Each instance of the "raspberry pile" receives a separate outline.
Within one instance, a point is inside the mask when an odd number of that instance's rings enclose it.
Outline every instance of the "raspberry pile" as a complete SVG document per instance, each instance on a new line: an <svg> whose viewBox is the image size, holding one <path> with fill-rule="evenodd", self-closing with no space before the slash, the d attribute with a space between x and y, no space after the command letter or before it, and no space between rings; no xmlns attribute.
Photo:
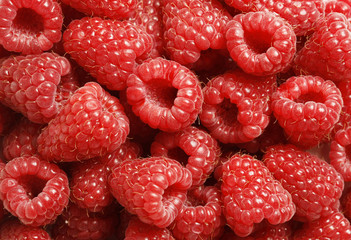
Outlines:
<svg viewBox="0 0 351 240"><path fill-rule="evenodd" d="M36 239L45 240L120 240L124 239L225 240L282 239L287 240L322 239L351 240L351 86L351 0L345 0L250 0L1 0L0 8L0 240Z"/></svg>

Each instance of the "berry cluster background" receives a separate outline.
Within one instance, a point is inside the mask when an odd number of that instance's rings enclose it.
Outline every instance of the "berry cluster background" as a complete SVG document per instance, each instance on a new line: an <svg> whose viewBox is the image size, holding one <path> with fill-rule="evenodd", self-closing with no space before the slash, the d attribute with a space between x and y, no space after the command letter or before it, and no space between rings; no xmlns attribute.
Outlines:
<svg viewBox="0 0 351 240"><path fill-rule="evenodd" d="M41 240L133 240L137 239L222 240L295 240L322 239L351 240L351 50L351 0L345 0L117 0L0 0L0 240L36 239Z"/></svg>

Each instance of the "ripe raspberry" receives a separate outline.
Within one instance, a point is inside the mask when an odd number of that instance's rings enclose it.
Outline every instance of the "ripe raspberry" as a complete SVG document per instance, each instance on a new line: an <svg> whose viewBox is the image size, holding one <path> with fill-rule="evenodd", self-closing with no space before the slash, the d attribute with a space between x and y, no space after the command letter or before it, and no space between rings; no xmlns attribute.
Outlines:
<svg viewBox="0 0 351 240"><path fill-rule="evenodd" d="M75 205L70 203L63 213L59 217L55 223L53 229L53 239L58 240L104 240L113 234L113 230L116 224L116 217L112 216L117 212L113 208L109 209L106 213L101 212L97 213L88 212L86 209L80 208Z"/></svg>
<svg viewBox="0 0 351 240"><path fill-rule="evenodd" d="M15 220L6 220L8 221L2 223L0 229L0 239L3 240L23 240L27 239L44 240L51 240L51 239L48 233L44 230L38 227L27 226L20 223L19 221Z"/></svg>
<svg viewBox="0 0 351 240"><path fill-rule="evenodd" d="M113 203L113 197L109 190L108 183L107 184L108 175L107 166L99 161L99 159L92 159L81 163L77 163L72 171L72 174L70 182L71 194L71 201L75 203L78 207L86 209L91 212L98 212L102 211L106 207Z"/></svg>
<svg viewBox="0 0 351 240"><path fill-rule="evenodd" d="M153 46L152 39L149 34L145 32L141 26L137 26L129 21L118 21L98 18L98 17L91 18L86 17L81 19L72 21L63 35L64 47L65 51L80 65L95 78L100 84L104 85L111 90L123 90L126 86L126 81L128 77L134 70L138 62L143 60L148 57Z"/></svg>
<svg viewBox="0 0 351 240"><path fill-rule="evenodd" d="M235 8L244 12L255 12L259 11L272 12L285 19L291 25L294 30L295 34L298 36L308 35L313 29L316 25L317 20L323 17L325 8L325 4L324 1L318 0L296 0L292 1L280 0L256 0L252 1L244 0L224 0L227 4Z"/></svg>
<svg viewBox="0 0 351 240"><path fill-rule="evenodd" d="M316 75L329 80L336 82L351 78L351 51L350 47L351 35L351 24L343 14L335 12L332 12L325 17L319 20L316 24L316 28L312 36L309 37L303 48L298 52L294 60L295 73L298 75Z"/></svg>
<svg viewBox="0 0 351 240"><path fill-rule="evenodd" d="M14 110L20 112L30 120L37 123L46 123L56 116L62 105L66 99L67 92L71 92L77 89L72 86L78 85L71 75L71 67L69 61L64 57L51 53L43 53L38 55L16 56L12 56L2 62L0 69L0 99L3 104L8 106Z"/></svg>
<svg viewBox="0 0 351 240"><path fill-rule="evenodd" d="M304 221L312 221L329 214L339 206L339 202L344 186L344 182L341 175L330 165L316 156L301 150L293 145L274 145L269 148L263 158L264 163L272 173L275 178L280 181L284 188L291 193L293 201L296 206L296 212L295 216L297 220Z"/></svg>
<svg viewBox="0 0 351 240"><path fill-rule="evenodd" d="M162 19L162 9L163 5L162 0L139 0L137 6L137 8L134 20L137 25L142 26L145 30L152 38L154 43L150 53L150 57L154 58L159 57L165 55L164 47L163 32L164 32L163 28Z"/></svg>
<svg viewBox="0 0 351 240"><path fill-rule="evenodd" d="M131 17L135 14L135 10L137 6L137 0L120 0L118 1L108 0L62 0L62 2L81 12L86 14L88 16L93 16L106 17L112 19L125 19Z"/></svg>
<svg viewBox="0 0 351 240"><path fill-rule="evenodd" d="M18 0L3 0L0 4L0 13L1 17L0 22L0 43L6 50L10 51L19 52L23 54L38 54L44 51L51 49L54 43L58 42L61 38L61 31L63 20L62 10L58 2L53 0Z"/></svg>
<svg viewBox="0 0 351 240"><path fill-rule="evenodd" d="M62 108L60 112L54 119L49 122L48 126L44 128L38 138L38 152L46 159L50 161L67 161L65 162L77 161L105 155L114 151L125 141L129 131L129 122L120 103L117 98L112 96L97 83L93 82L89 82L75 92Z"/></svg>
<svg viewBox="0 0 351 240"><path fill-rule="evenodd" d="M351 239L351 228L350 223L341 212L334 212L327 216L321 218L314 221L305 223L300 230L296 231L292 239L295 240L304 240L321 239L325 239L342 240Z"/></svg>
<svg viewBox="0 0 351 240"><path fill-rule="evenodd" d="M323 79L317 76L300 76L298 77L292 77L278 87L277 91L272 96L272 103L271 105L274 115L284 130L290 142L303 147L308 148L315 146L323 140L330 132L339 119L340 114L343 104L342 96L339 90L332 81Z"/></svg>
<svg viewBox="0 0 351 240"><path fill-rule="evenodd" d="M109 185L113 195L121 205L125 207L127 211L138 216L141 221L148 224L152 224L160 228L167 227L172 223L179 213L186 198L186 192L192 186L191 174L189 170L181 166L180 162L164 157L151 157L138 160L127 160L116 166L112 169L112 173L109 177Z"/></svg>
<svg viewBox="0 0 351 240"><path fill-rule="evenodd" d="M5 209L15 216L19 218L20 221L26 225L35 226L42 226L52 223L62 212L68 203L70 193L68 179L64 171L54 164L44 161L39 160L38 157L18 157L8 162L0 174L0 198L3 202Z"/></svg>
<svg viewBox="0 0 351 240"><path fill-rule="evenodd" d="M351 154L350 150L351 142L351 127L347 127L349 128L339 130L334 137L334 138L331 142L329 155L330 163L343 177L344 181L347 182L351 181L351 164L350 160Z"/></svg>
<svg viewBox="0 0 351 240"><path fill-rule="evenodd" d="M138 217L133 217L129 222L127 228L125 232L125 236L124 240L148 239L167 240L174 240L175 238L173 237L171 231L166 228L159 228L155 226L144 223L137 218Z"/></svg>
<svg viewBox="0 0 351 240"><path fill-rule="evenodd" d="M12 159L17 157L32 156L37 154L37 139L44 125L34 123L30 121L26 118L22 117L15 125L11 132L3 138L3 144L2 142L3 152L4 158L8 161L12 160Z"/></svg>
<svg viewBox="0 0 351 240"><path fill-rule="evenodd" d="M249 155L234 154L228 161L223 164L222 169L223 173L221 186L224 209L224 214L228 224L234 231L237 235L242 237L247 236L253 231L255 223L259 223L266 219L270 223L275 225L289 221L294 215L296 208L288 191L284 189L282 185L276 180L273 177L269 171L262 162Z"/></svg>
<svg viewBox="0 0 351 240"><path fill-rule="evenodd" d="M338 12L344 14L349 20L351 17L351 1L349 0L330 0L326 2L326 6L325 13L327 15L332 12Z"/></svg>
<svg viewBox="0 0 351 240"><path fill-rule="evenodd" d="M183 130L175 133L160 132L160 133L156 135L150 150L152 156L165 156L176 160L184 164L187 169L192 173L192 186L199 186L205 183L207 179L213 171L219 159L220 149L216 140L208 133L193 126L191 126Z"/></svg>
<svg viewBox="0 0 351 240"><path fill-rule="evenodd" d="M220 190L216 187L212 186L200 186L188 192L186 201L174 222L170 227L173 234L176 239L189 239L198 240L207 239L219 239L224 230L225 222L224 216L222 214L222 206Z"/></svg>
<svg viewBox="0 0 351 240"><path fill-rule="evenodd" d="M253 75L262 76L272 75L281 72L287 68L292 61L296 50L296 36L291 26L283 19L269 12L248 12L250 13L236 15L227 25L226 35L227 44L227 48L232 58L245 72Z"/></svg>
<svg viewBox="0 0 351 240"><path fill-rule="evenodd" d="M175 0L177 1L166 0L164 3L163 14L164 34L164 38L166 50L172 60L179 62L181 64L186 65L194 63L200 58L201 52L211 49L225 49L225 40L224 33L226 24L229 20L230 16L223 7L217 0Z"/></svg>
<svg viewBox="0 0 351 240"><path fill-rule="evenodd" d="M129 76L127 83L128 86L126 91L128 103L132 106L133 112L144 122L153 128L157 128L166 132L175 132L190 126L196 119L201 109L203 101L203 97L199 81L195 74L185 67L176 62L160 58L147 60L136 68L135 73Z"/></svg>
<svg viewBox="0 0 351 240"><path fill-rule="evenodd" d="M216 77L210 80L207 85L203 90L204 94L204 103L199 117L202 125L207 128L212 136L223 143L235 143L248 142L261 135L263 131L267 126L269 122L270 108L270 97L276 86L276 79L274 76L268 77L256 77L245 73L240 70L235 70Z"/></svg>

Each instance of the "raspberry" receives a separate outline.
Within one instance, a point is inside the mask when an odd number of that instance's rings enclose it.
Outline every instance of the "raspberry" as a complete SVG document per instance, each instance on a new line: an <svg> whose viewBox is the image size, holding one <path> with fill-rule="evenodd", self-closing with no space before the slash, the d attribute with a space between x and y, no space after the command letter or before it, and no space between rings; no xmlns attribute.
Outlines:
<svg viewBox="0 0 351 240"><path fill-rule="evenodd" d="M192 186L191 174L189 170L181 166L180 162L164 157L151 157L138 160L127 160L114 167L109 178L109 185L113 195L121 205L125 207L127 211L138 216L141 221L148 224L152 224L160 228L167 227L172 223L179 213L186 198L186 192Z"/></svg>
<svg viewBox="0 0 351 240"><path fill-rule="evenodd" d="M19 157L9 161L1 172L0 177L0 198L3 202L5 209L15 216L19 218L20 221L26 225L34 226L42 226L52 223L68 204L70 191L68 183L68 179L64 171L54 164L41 160L34 156L32 157Z"/></svg>
<svg viewBox="0 0 351 240"><path fill-rule="evenodd" d="M292 77L278 87L277 91L273 93L271 106L275 117L284 130L290 142L305 148L309 148L315 146L323 140L330 132L339 119L340 114L343 104L342 96L339 90L332 81L323 79L317 76L301 76L297 77Z"/></svg>
<svg viewBox="0 0 351 240"><path fill-rule="evenodd" d="M53 236L55 240L102 240L106 239L113 234L113 229L116 224L116 219L112 214L116 214L115 209L111 208L109 212L105 213L105 214L101 212L97 213L88 212L86 209L80 208L75 205L70 203L63 213L59 217L57 221L55 222L53 230Z"/></svg>
<svg viewBox="0 0 351 240"><path fill-rule="evenodd" d="M351 26L345 15L337 12L332 12L325 17L319 20L316 24L316 28L313 34L307 41L302 49L297 54L294 60L295 65L294 66L296 74L311 75L317 75L327 80L331 80L336 82L351 78L351 51L350 47L351 35Z"/></svg>
<svg viewBox="0 0 351 240"><path fill-rule="evenodd" d="M0 239L7 240L31 239L40 240L51 240L51 239L48 233L44 230L38 227L27 226L20 223L19 221L15 220L7 220L7 221L1 224L0 231Z"/></svg>
<svg viewBox="0 0 351 240"><path fill-rule="evenodd" d="M56 116L62 105L66 99L62 94L66 95L66 92L71 92L77 89L72 86L78 85L71 76L71 67L69 61L64 57L51 53L43 53L38 55L16 56L12 56L2 62L0 69L0 99L4 105L8 106L14 110L20 112L30 120L37 123L46 123Z"/></svg>
<svg viewBox="0 0 351 240"><path fill-rule="evenodd" d="M150 151L152 156L165 156L177 160L185 165L192 175L192 186L198 186L202 185L213 171L218 161L220 153L220 149L216 140L209 135L208 133L193 126L191 126L183 130L175 133L161 132L155 136L154 142L151 145Z"/></svg>
<svg viewBox="0 0 351 240"><path fill-rule="evenodd" d="M106 207L113 203L113 197L110 192L107 181L108 177L108 172L106 168L105 164L101 163L98 159L92 159L81 163L79 163L74 167L71 180L70 179L71 197L71 201L75 203L78 207L86 209L91 212L98 212L102 211Z"/></svg>
<svg viewBox="0 0 351 240"><path fill-rule="evenodd" d="M194 63L200 58L201 52L211 49L225 49L225 41L224 32L226 24L231 17L225 10L221 4L215 0L166 0L164 3L163 14L164 34L164 38L166 50L172 60L179 62L181 64L186 65Z"/></svg>
<svg viewBox="0 0 351 240"><path fill-rule="evenodd" d="M351 132L351 127L347 127L349 128L339 130L336 134L330 145L330 150L329 154L330 164L342 175L345 182L351 181L351 164L350 160Z"/></svg>
<svg viewBox="0 0 351 240"><path fill-rule="evenodd" d="M93 16L106 17L112 19L121 19L119 20L125 19L131 17L135 14L135 10L137 6L137 0L118 0L120 1L106 0L62 0L62 2L83 13L89 16Z"/></svg>
<svg viewBox="0 0 351 240"><path fill-rule="evenodd" d="M105 155L114 151L125 141L129 131L129 122L120 103L117 98L112 96L107 92L98 84L94 82L89 82L75 92L62 108L60 112L54 119L49 122L48 126L44 128L38 138L38 152L46 159L50 161L67 161L65 162L77 161Z"/></svg>
<svg viewBox="0 0 351 240"><path fill-rule="evenodd" d="M3 142L2 144L3 148L3 152L4 158L8 161L12 160L13 158L25 156L32 156L37 154L37 139L44 125L34 123L28 120L28 119L24 117L18 121L15 125L11 132L3 138Z"/></svg>
<svg viewBox="0 0 351 240"><path fill-rule="evenodd" d="M240 70L235 70L213 78L207 84L203 90L204 94L204 103L199 117L202 125L207 128L212 136L223 143L238 143L251 141L261 135L263 131L267 126L269 122L270 108L269 100L272 93L276 87L276 79L274 76L268 77L258 77L246 74Z"/></svg>
<svg viewBox="0 0 351 240"><path fill-rule="evenodd" d="M242 237L247 236L252 233L255 223L259 223L266 219L270 223L275 225L289 221L293 217L296 208L288 191L284 189L282 185L275 179L262 162L249 155L235 154L226 162L221 166L223 171L221 188L224 208L224 214L228 224L234 231L237 235Z"/></svg>
<svg viewBox="0 0 351 240"><path fill-rule="evenodd" d="M325 4L324 1L318 0L301 0L303 1L296 0L292 1L280 0L256 0L252 1L244 0L224 0L227 4L235 8L244 12L254 12L259 11L272 12L283 18L290 23L292 27L297 36L308 35L313 29L316 25L317 20L323 17L325 8Z"/></svg>
<svg viewBox="0 0 351 240"><path fill-rule="evenodd" d="M150 53L150 57L154 58L162 56L165 54L164 47L163 32L164 32L163 28L162 19L162 9L163 5L162 0L140 0L137 5L137 8L134 21L138 26L143 26L145 30L153 39L154 43Z"/></svg>
<svg viewBox="0 0 351 240"><path fill-rule="evenodd" d="M141 26L137 26L129 21L120 21L103 19L96 17L92 18L86 17L81 19L72 21L66 30L63 35L64 47L65 51L80 65L95 78L100 84L104 85L111 90L123 90L126 86L126 81L128 77L134 70L138 62L146 59L153 45L152 40L149 34L145 32Z"/></svg>
<svg viewBox="0 0 351 240"><path fill-rule="evenodd" d="M141 222L137 217L133 217L129 222L127 228L125 232L125 240L146 239L170 240L174 240L175 238L173 237L171 231L166 228L161 228Z"/></svg>
<svg viewBox="0 0 351 240"><path fill-rule="evenodd" d="M325 13L327 15L332 12L338 12L344 14L349 20L351 17L351 1L349 0L330 0L326 2L326 6Z"/></svg>
<svg viewBox="0 0 351 240"><path fill-rule="evenodd" d="M276 145L269 147L263 158L264 163L272 173L275 178L280 181L284 188L289 191L296 206L296 210L295 219L302 221L312 221L329 214L339 206L339 202L344 186L344 182L342 176L330 165L316 156L301 150L293 145Z"/></svg>
<svg viewBox="0 0 351 240"><path fill-rule="evenodd" d="M314 221L305 223L300 230L296 231L292 239L297 240L323 239L329 239L338 240L351 239L351 228L350 223L341 212L334 212L327 216L321 218Z"/></svg>
<svg viewBox="0 0 351 240"><path fill-rule="evenodd" d="M166 132L175 132L190 126L196 119L201 109L203 101L203 97L199 81L195 74L185 67L176 62L160 58L156 58L143 62L128 79L127 84L128 86L126 91L128 103L132 106L133 112L144 122L153 128L157 128Z"/></svg>
<svg viewBox="0 0 351 240"><path fill-rule="evenodd" d="M224 230L225 220L222 214L222 209L221 194L219 189L213 186L200 186L188 192L187 196L187 200L174 222L170 227L175 238L178 239L219 239Z"/></svg>
<svg viewBox="0 0 351 240"><path fill-rule="evenodd" d="M58 42L61 38L61 31L63 20L62 10L58 2L51 0L47 0L43 1L39 0L22 0L18 1L14 0L5 0L0 2L0 15L2 16L0 22L0 43L6 50L10 51L19 52L23 54L38 54L44 51L51 49L54 43Z"/></svg>
<svg viewBox="0 0 351 240"><path fill-rule="evenodd" d="M226 35L227 44L227 48L234 61L247 73L259 76L263 76L272 75L281 72L287 68L292 61L296 50L296 36L291 26L283 19L269 12L248 12L250 13L236 15L227 25ZM260 38L260 42L256 40Z"/></svg>

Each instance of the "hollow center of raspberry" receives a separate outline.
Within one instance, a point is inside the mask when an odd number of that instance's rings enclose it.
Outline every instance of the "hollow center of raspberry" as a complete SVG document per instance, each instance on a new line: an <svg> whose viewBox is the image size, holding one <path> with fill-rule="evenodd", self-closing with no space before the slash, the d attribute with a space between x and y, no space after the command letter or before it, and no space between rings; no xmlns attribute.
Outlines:
<svg viewBox="0 0 351 240"><path fill-rule="evenodd" d="M309 101L312 101L318 103L323 103L325 100L322 94L313 92L309 92L309 93L301 95L298 99L295 100L295 102L300 103L305 103Z"/></svg>
<svg viewBox="0 0 351 240"><path fill-rule="evenodd" d="M187 163L189 156L179 147L175 147L177 148L173 148L168 151L168 157L178 161L179 162L183 165L185 166Z"/></svg>
<svg viewBox="0 0 351 240"><path fill-rule="evenodd" d="M205 203L204 199L197 197L193 196L192 194L188 194L187 197L185 204L187 206L194 206L194 207L198 206L202 206L206 205L206 201Z"/></svg>
<svg viewBox="0 0 351 240"><path fill-rule="evenodd" d="M22 176L17 180L20 185L24 188L27 193L27 194L31 199L34 198L43 191L43 189L48 181L44 180L32 175L24 175L26 176Z"/></svg>
<svg viewBox="0 0 351 240"><path fill-rule="evenodd" d="M160 107L171 108L177 95L177 89L171 86L169 82L163 79L156 79L151 81L147 84L146 91L148 98L154 104L160 106Z"/></svg>
<svg viewBox="0 0 351 240"><path fill-rule="evenodd" d="M265 32L255 32L245 31L244 39L249 48L254 52L258 54L264 53L271 47L272 37L271 35Z"/></svg>
<svg viewBox="0 0 351 240"><path fill-rule="evenodd" d="M236 105L236 104L231 103L229 99L225 98L219 106L218 109L218 115L221 116L222 119L226 126L227 125L233 125L237 120L238 109Z"/></svg>
<svg viewBox="0 0 351 240"><path fill-rule="evenodd" d="M20 31L25 31L28 33L35 35L40 34L44 29L43 20L42 16L41 16L32 9L28 8L20 8L17 12L17 14L13 22L14 26L14 28Z"/></svg>

